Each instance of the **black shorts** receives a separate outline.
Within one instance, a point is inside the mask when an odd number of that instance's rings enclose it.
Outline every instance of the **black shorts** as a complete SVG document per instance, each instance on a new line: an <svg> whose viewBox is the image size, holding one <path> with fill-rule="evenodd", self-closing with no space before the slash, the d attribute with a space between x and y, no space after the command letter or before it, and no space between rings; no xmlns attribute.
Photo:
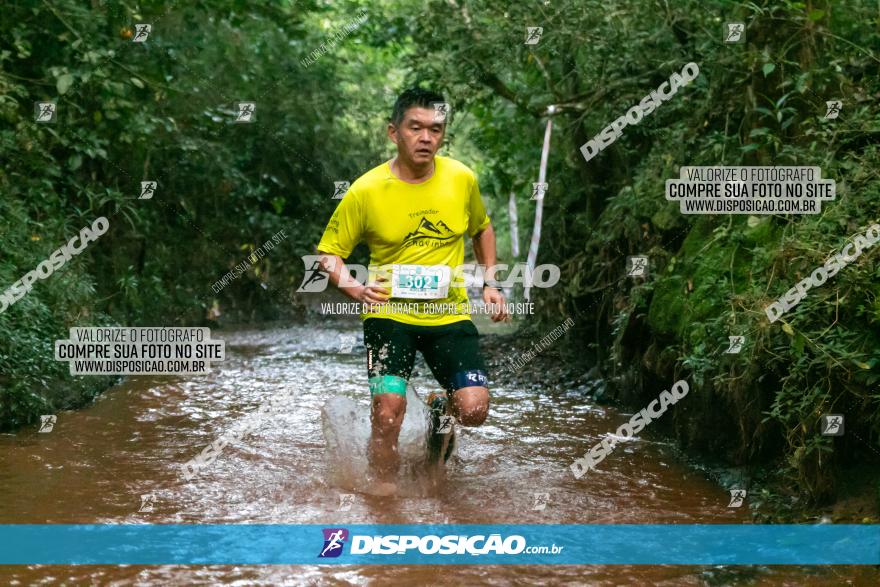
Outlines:
<svg viewBox="0 0 880 587"><path fill-rule="evenodd" d="M371 395L382 393L394 393L406 396L406 384L411 375L417 351L421 352L435 378L446 391L451 393L464 387L476 386L489 387L485 364L479 352L477 329L470 320L464 320L447 325L435 326L421 326L405 324L388 318L368 318L363 323L365 344L367 351L367 364Z"/></svg>

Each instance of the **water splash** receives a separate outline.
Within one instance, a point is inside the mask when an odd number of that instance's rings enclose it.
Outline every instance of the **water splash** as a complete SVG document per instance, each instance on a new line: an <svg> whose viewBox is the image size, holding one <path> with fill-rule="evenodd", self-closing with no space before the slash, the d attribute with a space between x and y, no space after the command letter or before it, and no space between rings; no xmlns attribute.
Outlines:
<svg viewBox="0 0 880 587"><path fill-rule="evenodd" d="M322 425L326 446L327 463L332 483L340 487L357 491L363 488L368 473L367 450L371 430L369 407L358 403L350 397L337 396L327 400L322 408ZM400 491L423 493L426 486L424 482L427 454L426 450L429 427L429 410L423 400L408 385L406 410L398 442L398 450L401 462L400 473Z"/></svg>

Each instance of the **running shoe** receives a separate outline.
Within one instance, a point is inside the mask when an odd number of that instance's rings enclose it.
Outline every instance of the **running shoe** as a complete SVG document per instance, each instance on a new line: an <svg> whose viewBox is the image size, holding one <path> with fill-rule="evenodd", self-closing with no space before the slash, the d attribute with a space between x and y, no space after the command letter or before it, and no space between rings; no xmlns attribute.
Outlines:
<svg viewBox="0 0 880 587"><path fill-rule="evenodd" d="M448 409L448 397L442 393L431 392L426 400L430 411L430 418L428 436L428 463L438 463L442 453L444 462L448 460L453 451L455 438L454 421L451 415L447 413Z"/></svg>

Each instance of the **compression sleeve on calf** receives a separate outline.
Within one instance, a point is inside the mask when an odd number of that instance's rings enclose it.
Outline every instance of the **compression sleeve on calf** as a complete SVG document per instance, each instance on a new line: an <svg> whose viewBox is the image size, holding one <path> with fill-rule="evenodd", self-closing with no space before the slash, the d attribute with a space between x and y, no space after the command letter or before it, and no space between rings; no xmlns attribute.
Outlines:
<svg viewBox="0 0 880 587"><path fill-rule="evenodd" d="M384 393L393 393L406 397L406 390L407 380L401 377L390 375L385 375L381 376L376 376L369 378L369 384L371 396Z"/></svg>
<svg viewBox="0 0 880 587"><path fill-rule="evenodd" d="M483 370L469 370L458 372L453 376L452 389L457 390L466 387L488 387L488 376Z"/></svg>

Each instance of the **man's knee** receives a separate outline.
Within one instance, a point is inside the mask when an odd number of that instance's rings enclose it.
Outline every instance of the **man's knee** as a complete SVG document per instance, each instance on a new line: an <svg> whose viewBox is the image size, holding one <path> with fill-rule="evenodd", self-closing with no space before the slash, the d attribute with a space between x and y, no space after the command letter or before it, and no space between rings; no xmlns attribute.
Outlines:
<svg viewBox="0 0 880 587"><path fill-rule="evenodd" d="M464 426L480 426L485 420L488 414L489 398L489 393L487 387L466 387L457 390L454 394L454 403L456 410L456 415L458 422Z"/></svg>
<svg viewBox="0 0 880 587"><path fill-rule="evenodd" d="M405 413L406 401L405 397L392 393L383 393L373 397L371 415L373 427L383 433L388 433L400 430Z"/></svg>

